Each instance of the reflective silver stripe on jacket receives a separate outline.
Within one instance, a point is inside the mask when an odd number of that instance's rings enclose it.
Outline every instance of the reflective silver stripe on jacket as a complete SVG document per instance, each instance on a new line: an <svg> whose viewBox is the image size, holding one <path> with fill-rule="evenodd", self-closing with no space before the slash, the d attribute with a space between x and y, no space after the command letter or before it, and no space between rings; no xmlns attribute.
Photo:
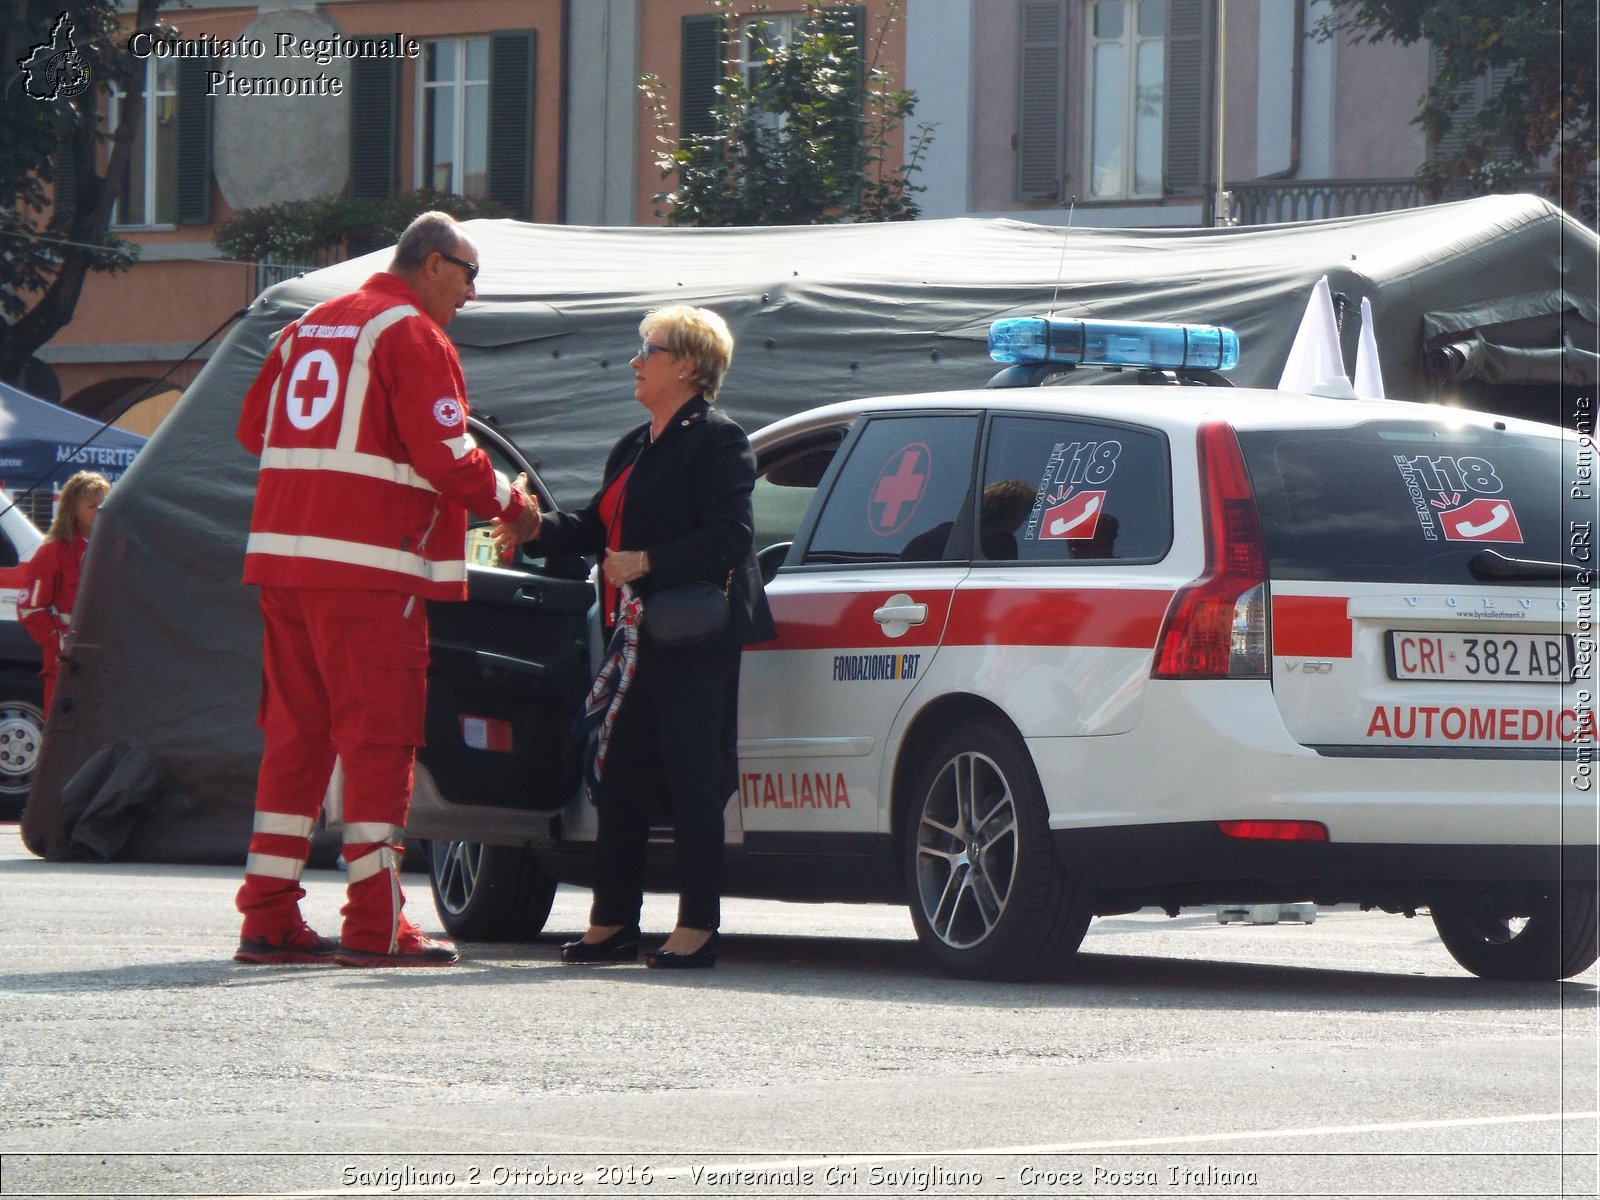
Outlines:
<svg viewBox="0 0 1600 1200"><path fill-rule="evenodd" d="M247 553L323 561L375 568L430 582L446 583L463 582L466 578L465 559L457 558L440 561L429 560L418 554L351 541L320 537L258 532L250 535L247 542Z"/></svg>
<svg viewBox="0 0 1600 1200"><path fill-rule="evenodd" d="M354 452L357 444L369 381L369 366L370 358L378 338L393 325L406 318L421 316L413 305L403 304L386 310L371 318L364 326L355 347L345 392L341 426L336 445L340 451Z"/></svg>
<svg viewBox="0 0 1600 1200"><path fill-rule="evenodd" d="M436 489L410 465L392 460L380 455L333 449L269 447L263 451L260 462L261 469L331 471L381 480L433 493Z"/></svg>

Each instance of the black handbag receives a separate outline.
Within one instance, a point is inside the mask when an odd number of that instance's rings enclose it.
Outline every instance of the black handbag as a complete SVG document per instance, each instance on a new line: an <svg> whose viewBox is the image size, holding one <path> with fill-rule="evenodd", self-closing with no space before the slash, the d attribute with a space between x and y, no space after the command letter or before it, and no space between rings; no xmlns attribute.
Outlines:
<svg viewBox="0 0 1600 1200"><path fill-rule="evenodd" d="M653 592L643 603L642 631L655 643L675 647L687 647L705 644L715 640L728 628L731 618L727 586L720 588L712 583L696 582Z"/></svg>

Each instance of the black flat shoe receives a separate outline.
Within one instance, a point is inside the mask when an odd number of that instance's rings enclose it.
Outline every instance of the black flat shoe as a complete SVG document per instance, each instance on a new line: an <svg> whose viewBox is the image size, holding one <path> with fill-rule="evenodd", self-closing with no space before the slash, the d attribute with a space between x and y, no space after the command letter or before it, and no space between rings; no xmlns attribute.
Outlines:
<svg viewBox="0 0 1600 1200"><path fill-rule="evenodd" d="M564 943L560 949L562 962L570 964L605 964L637 961L641 936L640 928L636 925L624 927L601 941L592 943L579 940Z"/></svg>
<svg viewBox="0 0 1600 1200"><path fill-rule="evenodd" d="M716 966L720 939L717 932L713 931L705 943L697 950L689 954L679 954L664 950L658 950L648 953L645 957L646 968L657 969L708 969Z"/></svg>

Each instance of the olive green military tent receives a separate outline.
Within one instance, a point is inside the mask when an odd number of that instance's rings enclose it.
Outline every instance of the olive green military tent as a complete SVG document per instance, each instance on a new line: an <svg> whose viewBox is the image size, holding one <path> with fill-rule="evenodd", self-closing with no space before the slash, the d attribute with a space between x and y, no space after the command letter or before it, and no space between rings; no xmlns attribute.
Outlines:
<svg viewBox="0 0 1600 1200"><path fill-rule="evenodd" d="M1544 200L1512 195L1377 215L1282 226L1130 231L970 219L879 225L744 229L583 228L477 221L468 224L483 263L479 296L448 327L463 360L471 401L529 454L559 502L586 499L607 447L638 418L628 365L646 309L682 302L713 307L729 321L738 344L721 403L747 428L834 399L981 385L994 371L984 340L991 320L1054 309L1065 316L1226 324L1239 332L1243 357L1230 377L1240 385L1275 387L1312 288L1324 275L1349 316L1341 326L1347 365L1354 359L1360 301L1370 299L1389 396L1466 404L1559 422L1574 417L1585 394L1592 413L1597 345L1597 238ZM240 860L247 842L260 741L255 727L260 633L254 593L239 582L256 465L233 439L241 399L277 331L312 305L350 289L387 261L378 253L276 285L253 303L115 490L98 524L78 607L76 671L63 681L23 828L28 847L44 856L88 848L140 859Z"/></svg>

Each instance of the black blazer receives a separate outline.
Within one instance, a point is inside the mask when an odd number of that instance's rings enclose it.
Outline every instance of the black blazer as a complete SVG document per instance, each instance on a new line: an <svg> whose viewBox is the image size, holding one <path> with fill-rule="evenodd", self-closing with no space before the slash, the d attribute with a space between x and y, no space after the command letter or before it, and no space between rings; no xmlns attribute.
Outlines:
<svg viewBox="0 0 1600 1200"><path fill-rule="evenodd" d="M756 465L748 439L738 424L697 395L675 413L657 440L650 442L648 422L625 435L613 448L605 465L602 484L586 508L573 512L544 512L537 546L544 554L591 554L602 562L606 553L606 531L599 514L600 499L626 465L633 463L621 512L620 549L647 551L651 571L633 584L646 606L651 593L698 580L722 585L733 572L729 594L733 627L743 645L776 637L753 546L752 494Z"/></svg>

